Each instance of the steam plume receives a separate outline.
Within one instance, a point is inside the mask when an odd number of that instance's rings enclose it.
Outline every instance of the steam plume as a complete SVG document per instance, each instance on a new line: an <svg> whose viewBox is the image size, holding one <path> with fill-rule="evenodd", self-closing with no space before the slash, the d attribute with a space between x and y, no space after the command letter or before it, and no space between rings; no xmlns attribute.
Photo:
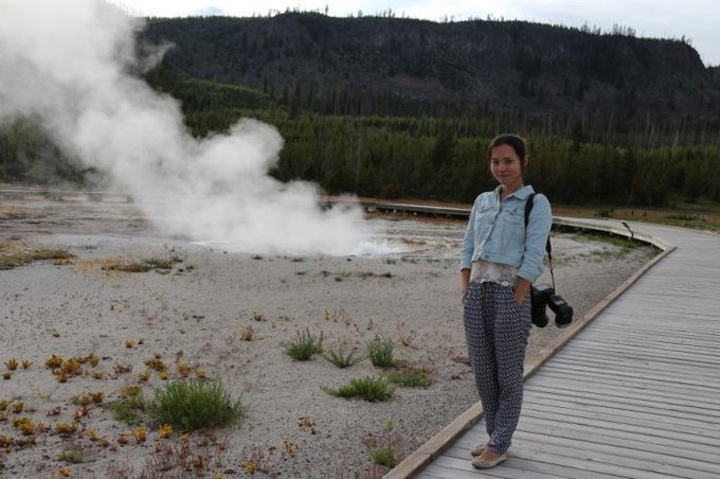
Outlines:
<svg viewBox="0 0 720 479"><path fill-rule="evenodd" d="M128 73L142 68L135 56L134 33L143 26L142 20L130 18L108 3L98 0L4 0L0 22L0 122L22 115L38 117L57 143L87 164L108 172L119 189L139 198L138 204L149 219L171 234L183 235L196 240L221 241L234 244L240 251L348 254L355 253L371 233L357 205L322 211L318 205L318 191L314 185L302 182L283 184L268 176L267 172L277 160L284 141L272 126L247 119L236 124L227 134L197 141L184 128L178 102L152 90L144 81ZM170 195L171 201L143 201L142 195L150 195Z"/></svg>

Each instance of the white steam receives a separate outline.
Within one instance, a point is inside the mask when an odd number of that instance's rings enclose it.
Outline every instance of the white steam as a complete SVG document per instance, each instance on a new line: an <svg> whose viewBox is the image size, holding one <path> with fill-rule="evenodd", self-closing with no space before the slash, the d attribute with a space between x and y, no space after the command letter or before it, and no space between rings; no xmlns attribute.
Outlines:
<svg viewBox="0 0 720 479"><path fill-rule="evenodd" d="M234 246L237 251L266 252L353 254L365 249L372 233L359 208L353 201L324 212L318 205L319 196L315 185L302 182L283 184L267 175L277 158L284 141L273 127L253 120L242 120L228 134L197 141L185 129L177 101L153 91L145 82L128 72L143 69L135 58L134 32L143 27L141 20L129 18L112 6L100 0L3 0L0 18L0 123L20 115L37 117L60 146L80 157L85 164L109 172L118 189L135 196L148 218L169 233L204 241L219 241ZM146 201L155 194L164 201Z"/></svg>

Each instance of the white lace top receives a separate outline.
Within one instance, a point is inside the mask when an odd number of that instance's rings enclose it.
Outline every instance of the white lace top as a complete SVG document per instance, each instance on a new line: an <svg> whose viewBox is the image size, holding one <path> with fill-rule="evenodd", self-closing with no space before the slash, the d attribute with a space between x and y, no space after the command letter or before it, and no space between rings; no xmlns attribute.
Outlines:
<svg viewBox="0 0 720 479"><path fill-rule="evenodd" d="M481 259L472 262L470 281L487 282L493 282L503 286L509 286L514 287L517 280L517 268L508 265L486 261Z"/></svg>

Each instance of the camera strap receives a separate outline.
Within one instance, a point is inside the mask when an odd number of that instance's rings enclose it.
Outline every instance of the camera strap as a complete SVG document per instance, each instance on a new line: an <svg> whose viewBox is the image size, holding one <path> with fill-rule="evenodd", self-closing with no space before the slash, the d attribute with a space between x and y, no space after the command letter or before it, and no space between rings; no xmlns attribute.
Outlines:
<svg viewBox="0 0 720 479"><path fill-rule="evenodd" d="M529 221L530 213L534 205L534 198L537 193L531 193L526 200L524 216L525 221L525 225L526 231ZM548 234L546 245L546 251L548 255L552 285L553 289L555 289L555 285L554 274L552 263L552 248L550 238Z"/></svg>

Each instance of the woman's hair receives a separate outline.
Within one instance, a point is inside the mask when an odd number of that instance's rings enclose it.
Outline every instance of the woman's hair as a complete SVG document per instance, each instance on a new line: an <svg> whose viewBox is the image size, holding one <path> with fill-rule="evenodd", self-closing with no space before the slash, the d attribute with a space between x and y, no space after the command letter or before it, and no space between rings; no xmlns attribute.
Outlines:
<svg viewBox="0 0 720 479"><path fill-rule="evenodd" d="M519 136L515 134L509 134L507 133L499 135L492 140L488 148L488 160L490 160L493 148L502 145L507 145L511 147L520 159L521 163L521 167L524 172L526 161L526 145L524 140Z"/></svg>

